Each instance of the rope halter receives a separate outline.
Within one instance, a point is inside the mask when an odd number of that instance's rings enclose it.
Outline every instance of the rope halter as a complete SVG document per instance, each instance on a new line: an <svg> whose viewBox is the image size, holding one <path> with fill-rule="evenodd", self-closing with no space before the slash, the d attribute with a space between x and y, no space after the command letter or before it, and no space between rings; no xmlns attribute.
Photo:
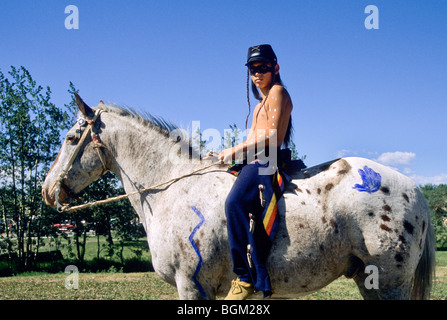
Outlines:
<svg viewBox="0 0 447 320"><path fill-rule="evenodd" d="M74 192L67 186L62 181L67 177L68 173L81 149L89 133L95 145L94 147L97 152L103 167L102 175L109 170L106 167L106 162L103 154L100 150L100 148L106 148L106 146L101 143L98 134L94 132L94 128L96 121L100 115L104 111L100 109L97 109L94 116L92 120L80 118L77 122L80 128L76 130L76 139L79 139L76 147L60 174L56 181L55 190L55 198L56 206L58 213L63 211L63 207L59 202L58 198L62 187L70 195L74 195ZM82 133L82 128L87 125L86 129Z"/></svg>

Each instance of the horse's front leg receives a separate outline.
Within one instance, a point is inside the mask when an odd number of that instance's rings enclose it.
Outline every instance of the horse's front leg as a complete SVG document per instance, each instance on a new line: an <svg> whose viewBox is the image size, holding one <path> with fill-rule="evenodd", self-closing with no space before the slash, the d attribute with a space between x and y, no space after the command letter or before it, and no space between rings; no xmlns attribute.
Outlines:
<svg viewBox="0 0 447 320"><path fill-rule="evenodd" d="M176 285L180 300L214 300L215 296L212 292L212 290L206 290L198 281L194 281L193 276L189 275L181 274L177 274L175 278L176 280Z"/></svg>

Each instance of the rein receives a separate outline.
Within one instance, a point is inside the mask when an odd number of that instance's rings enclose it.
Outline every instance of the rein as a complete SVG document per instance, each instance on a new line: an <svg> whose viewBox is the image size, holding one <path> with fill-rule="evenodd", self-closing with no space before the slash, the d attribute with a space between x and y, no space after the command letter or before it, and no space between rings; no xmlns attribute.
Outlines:
<svg viewBox="0 0 447 320"><path fill-rule="evenodd" d="M63 211L68 212L72 212L99 205L101 205L121 200L129 197L134 195L141 194L146 192L160 187L167 184L175 182L181 179L186 177L191 176L197 173L205 170L213 166L222 164L218 161L217 163L213 163L197 170L191 172L187 174L177 177L155 185L126 194L113 197L104 200L100 200L84 204L71 207L69 206L62 206L58 207L58 211L62 212Z"/></svg>

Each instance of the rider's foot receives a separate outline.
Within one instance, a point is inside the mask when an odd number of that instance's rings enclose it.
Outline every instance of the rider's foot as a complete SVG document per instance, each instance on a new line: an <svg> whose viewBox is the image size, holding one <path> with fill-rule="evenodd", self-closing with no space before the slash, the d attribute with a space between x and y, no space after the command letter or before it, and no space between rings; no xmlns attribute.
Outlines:
<svg viewBox="0 0 447 320"><path fill-rule="evenodd" d="M245 300L250 296L255 293L254 292L253 284L242 281L238 278L237 279L232 281L232 285L230 290L228 294L225 299L226 300Z"/></svg>

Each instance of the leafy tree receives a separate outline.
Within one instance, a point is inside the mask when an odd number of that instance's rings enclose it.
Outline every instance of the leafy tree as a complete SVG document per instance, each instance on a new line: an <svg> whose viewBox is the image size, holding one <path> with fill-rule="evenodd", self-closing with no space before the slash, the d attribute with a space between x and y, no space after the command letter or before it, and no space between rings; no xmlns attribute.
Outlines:
<svg viewBox="0 0 447 320"><path fill-rule="evenodd" d="M199 155L203 157L206 153L207 152L206 147L206 140L203 140L203 135L199 128L197 128L195 132L193 134L191 139L192 147L195 148Z"/></svg>
<svg viewBox="0 0 447 320"><path fill-rule="evenodd" d="M42 221L40 217L49 209L42 204L41 197L41 185L60 145L60 131L67 128L67 114L50 102L51 91L48 86L45 91L42 86L38 86L29 73L24 67L17 68L11 67L8 79L0 70L0 170L2 185L2 200L4 211L4 219L12 219L16 225L17 245L17 251L20 267L24 268L33 263L33 248L38 251L38 245L34 247L33 237L37 237L37 245L41 236L40 227Z"/></svg>
<svg viewBox="0 0 447 320"><path fill-rule="evenodd" d="M85 209L77 212L64 215L65 219L73 220L76 224L74 231L74 240L72 244L75 245L75 252L73 255L80 264L84 263L87 233L92 229L96 232L98 246L97 255L98 262L100 258L101 247L99 240L99 235L105 235L107 240L107 256L112 257L114 254L114 245L111 221L119 221L116 228L118 235L132 233L131 226L127 223L136 217L136 215L127 199L109 204ZM112 173L108 172L100 179L92 183L84 190L80 193L79 198L82 203L92 202L119 195L125 193L119 181ZM77 117L78 111L74 94L77 90L72 82L70 82L68 91L72 98L69 104L65 104L66 109L68 110L70 122L75 123Z"/></svg>
<svg viewBox="0 0 447 320"><path fill-rule="evenodd" d="M238 129L236 124L230 125L229 124L230 130L225 130L225 135L223 138L222 145L222 149L224 149L236 146L240 142L241 138L241 136L240 138L242 132L239 128Z"/></svg>
<svg viewBox="0 0 447 320"><path fill-rule="evenodd" d="M120 233L132 233L125 228L129 227L127 223L137 217L128 200L122 200L108 204L84 209L74 213L69 214L76 222L75 236L77 260L83 264L84 260L86 234L90 229L94 230L97 236L98 244L97 258L99 259L101 248L99 244L99 235L105 235L108 243L107 250L107 256L112 257L114 253L112 230L115 228ZM81 193L80 197L81 201L86 203L104 199L125 193L117 178L111 173L107 173L100 179L91 184ZM115 225L111 225L113 221L116 221ZM85 221L85 223L80 222Z"/></svg>
<svg viewBox="0 0 447 320"><path fill-rule="evenodd" d="M73 93L78 91L70 81L68 92L72 95L71 101L62 108L56 107L51 101L51 88L37 85L26 68L12 68L6 75L0 71L0 230L7 235L0 242L1 249L8 251L8 267L18 272L34 268L44 236L50 236L46 241L49 246L55 245L56 251L61 245L60 237L65 238L68 243L69 259L75 259L80 263L84 263L87 232L93 226L98 234L107 234L109 255L113 256L113 244L111 220L119 221L115 229L123 244L131 235L135 235L135 225L129 222L134 221L136 216L127 200L74 213L59 213L44 204L41 195L41 186L49 169L55 158L61 144L61 134L74 124L77 116L77 109ZM82 201L89 202L124 193L116 177L109 173L91 185L80 195ZM51 225L62 220L74 220L77 227L72 238L60 233Z"/></svg>
<svg viewBox="0 0 447 320"><path fill-rule="evenodd" d="M289 148L291 151L291 158L292 160L296 160L301 159L303 162L306 158L306 155L299 157L299 152L297 151L296 144L292 141L291 140L289 144Z"/></svg>
<svg viewBox="0 0 447 320"><path fill-rule="evenodd" d="M426 185L421 187L421 190L429 205L432 211L431 216L434 227L437 240L437 244L438 248L443 248L447 247L447 228L443 222L447 217L447 185L442 184L437 186L433 185Z"/></svg>

